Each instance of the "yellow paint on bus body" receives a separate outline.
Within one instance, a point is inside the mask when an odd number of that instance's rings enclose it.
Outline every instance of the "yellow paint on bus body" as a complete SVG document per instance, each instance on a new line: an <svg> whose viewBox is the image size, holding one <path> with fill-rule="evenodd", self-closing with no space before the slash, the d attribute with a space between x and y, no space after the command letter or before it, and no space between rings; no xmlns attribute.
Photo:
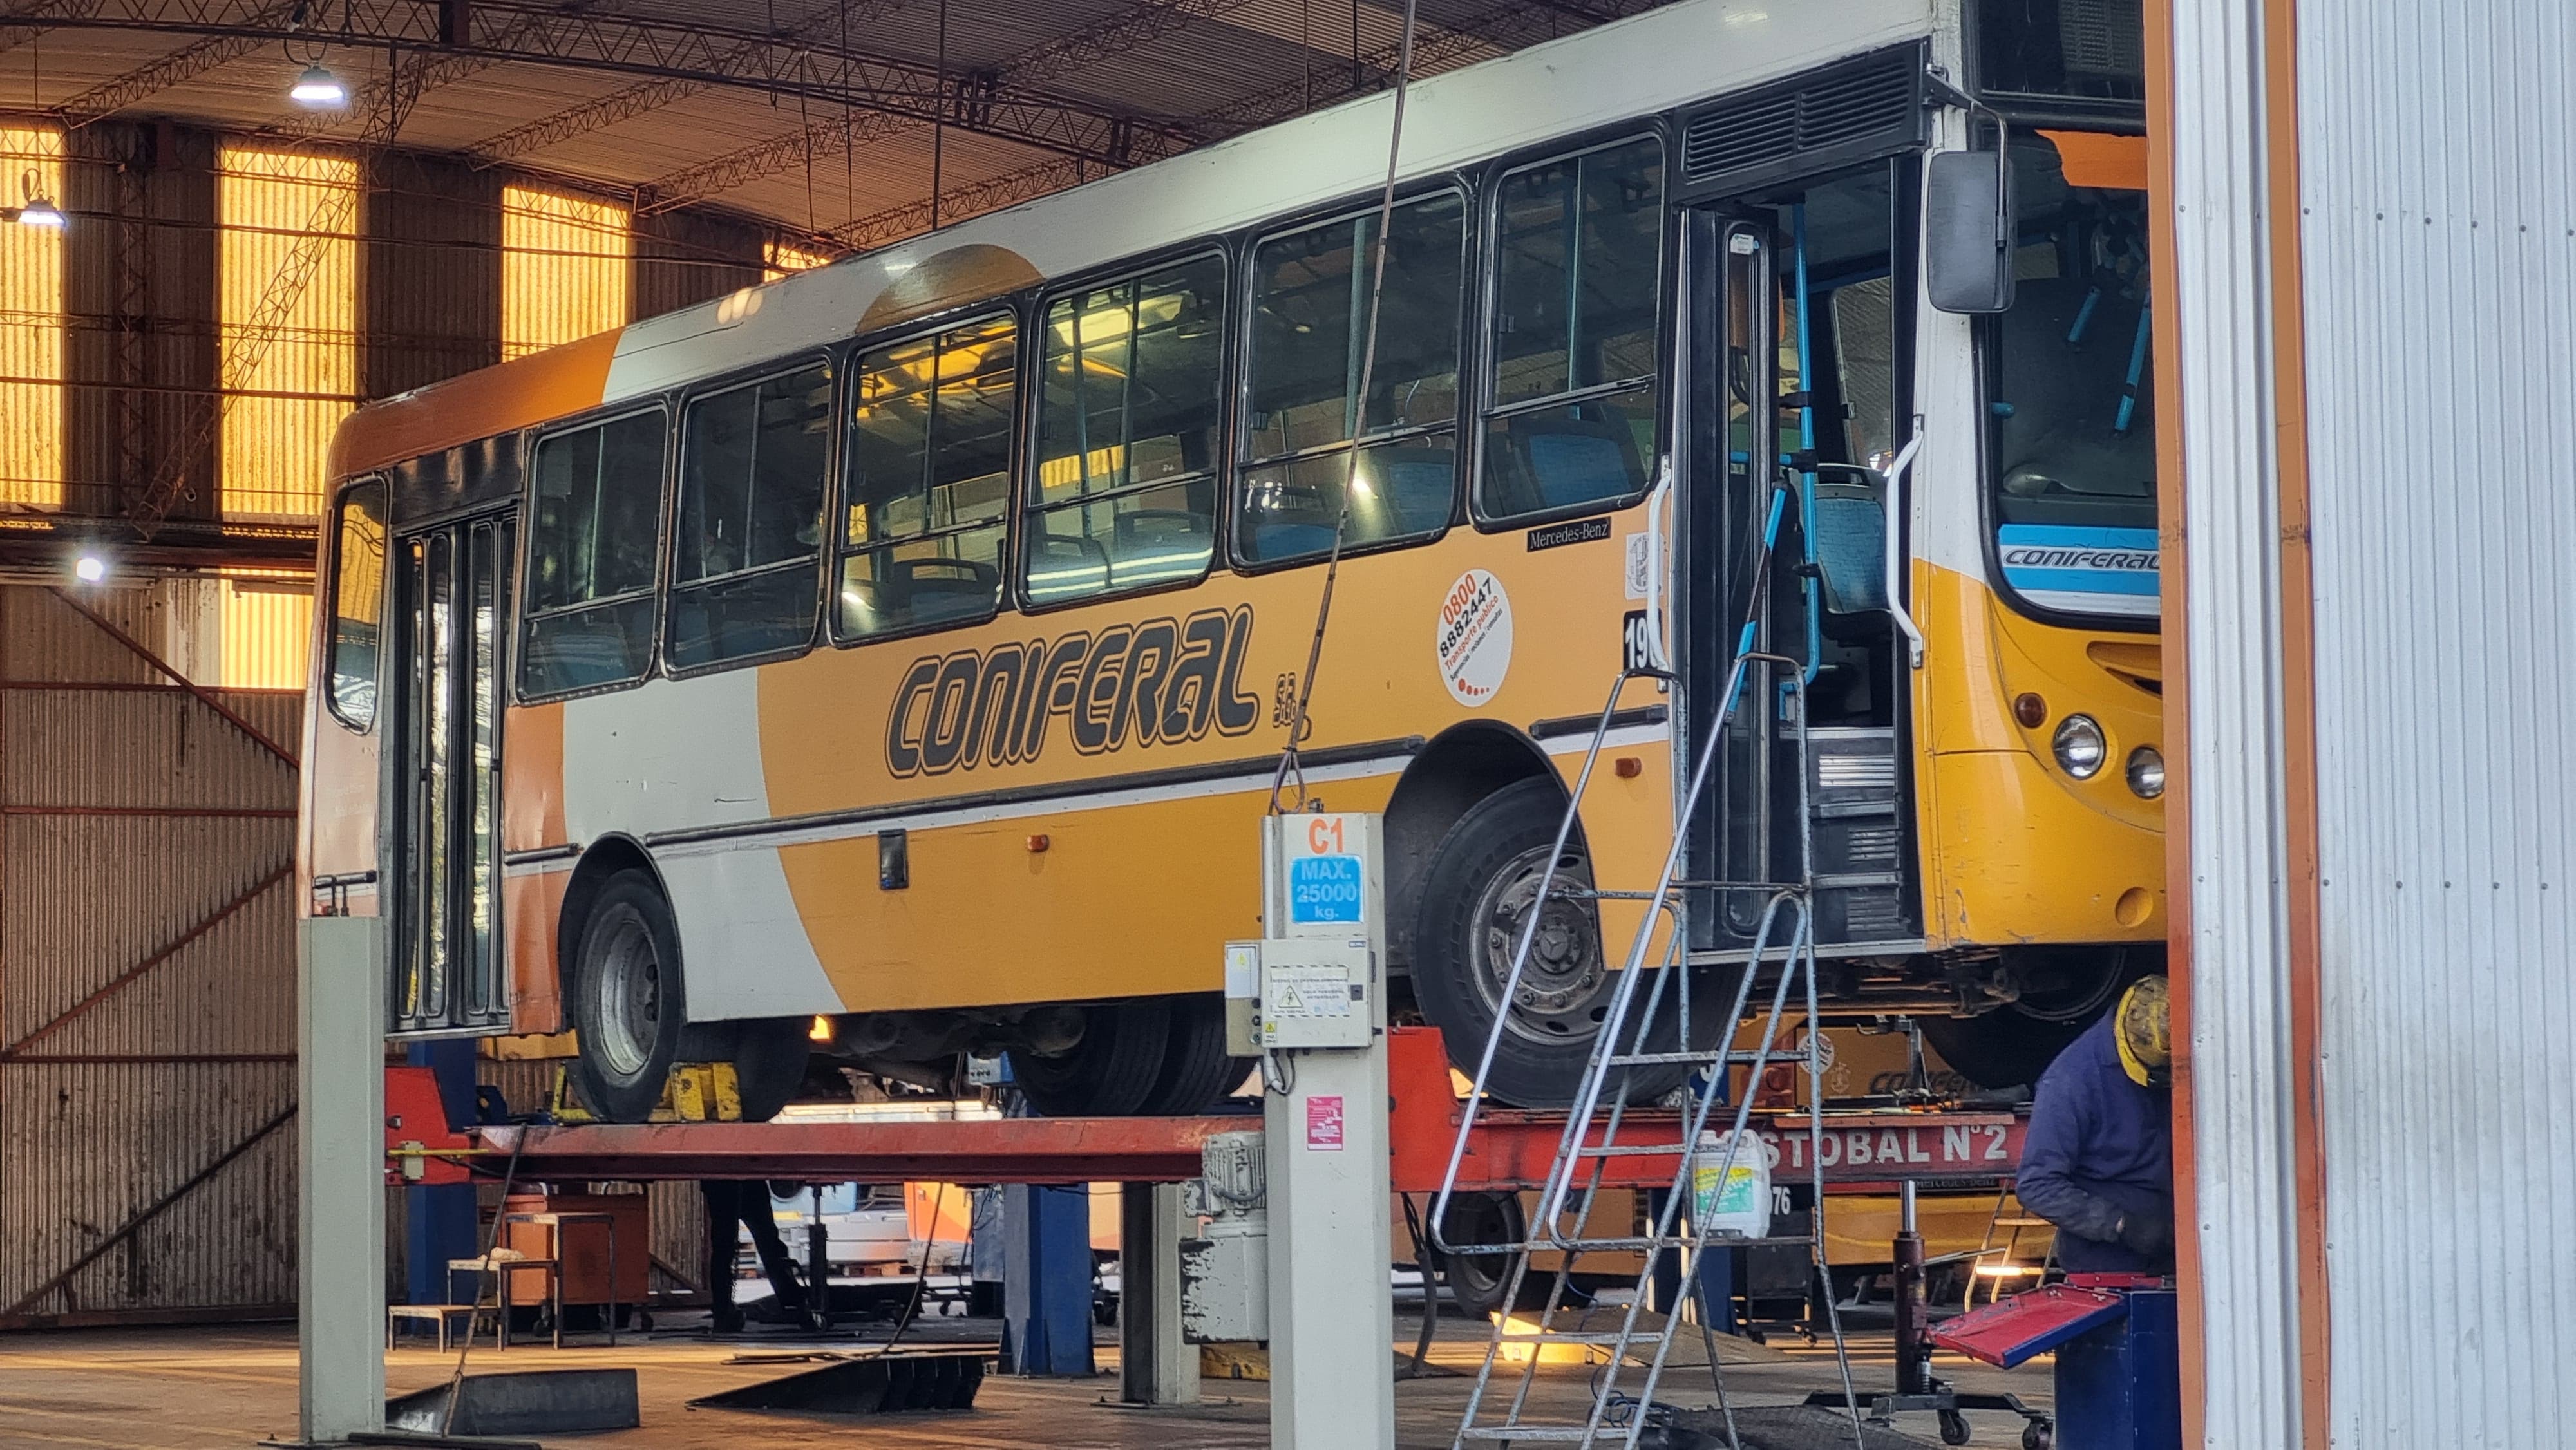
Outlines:
<svg viewBox="0 0 2576 1450"><path fill-rule="evenodd" d="M2163 804L2134 796L2126 782L2125 761L2138 745L2161 746L2160 698L2136 681L2161 677L2145 643L2133 634L2058 627L2018 615L1978 580L1920 561L1915 570L1917 615L1930 643L1917 687L1916 821L1923 850L1927 942L1931 946L2162 941L2165 923ZM2103 767L2089 780L2076 781L2055 763L2050 737L2066 716L2081 711L2101 724L2108 746ZM2013 700L2036 693L2046 705L2040 725L2025 728L2013 717Z"/></svg>

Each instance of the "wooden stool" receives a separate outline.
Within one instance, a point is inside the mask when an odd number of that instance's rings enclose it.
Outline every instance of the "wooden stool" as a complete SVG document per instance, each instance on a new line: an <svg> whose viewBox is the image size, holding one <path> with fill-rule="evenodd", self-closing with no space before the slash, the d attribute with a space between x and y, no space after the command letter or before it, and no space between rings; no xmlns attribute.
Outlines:
<svg viewBox="0 0 2576 1450"><path fill-rule="evenodd" d="M481 1257L448 1261L450 1274L469 1272L493 1275L497 1280L497 1347L506 1351L510 1341L512 1299L510 1286L514 1270L542 1270L546 1272L555 1328L555 1347L561 1348L561 1278L556 1259L527 1256L506 1248L496 1248L488 1259ZM477 1302L479 1306L480 1296L478 1280Z"/></svg>
<svg viewBox="0 0 2576 1450"><path fill-rule="evenodd" d="M468 1335L472 1332L473 1316L479 1312L479 1306L472 1304L388 1305L387 1316L386 1347L390 1350L396 1346L397 1322L404 1320L429 1320L435 1325L437 1349L443 1352L449 1348L451 1324L457 1316L464 1316Z"/></svg>

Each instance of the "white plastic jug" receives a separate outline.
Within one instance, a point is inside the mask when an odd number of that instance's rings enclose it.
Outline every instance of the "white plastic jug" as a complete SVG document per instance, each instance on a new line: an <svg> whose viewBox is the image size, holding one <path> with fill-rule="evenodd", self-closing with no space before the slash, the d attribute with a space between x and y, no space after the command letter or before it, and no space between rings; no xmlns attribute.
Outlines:
<svg viewBox="0 0 2576 1450"><path fill-rule="evenodd" d="M1758 1133L1748 1128L1742 1134L1730 1164L1728 1150L1729 1133L1712 1130L1702 1132L1693 1159L1693 1221L1702 1236L1761 1238L1768 1234L1772 1196L1770 1186L1771 1150Z"/></svg>

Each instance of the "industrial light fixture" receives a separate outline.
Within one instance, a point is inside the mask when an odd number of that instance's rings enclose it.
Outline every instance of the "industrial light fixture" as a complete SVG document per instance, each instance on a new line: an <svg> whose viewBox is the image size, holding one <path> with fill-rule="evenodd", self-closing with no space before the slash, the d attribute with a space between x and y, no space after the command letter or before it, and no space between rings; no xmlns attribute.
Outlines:
<svg viewBox="0 0 2576 1450"><path fill-rule="evenodd" d="M291 100L309 110L332 110L344 108L348 104L349 94L345 84L332 72L317 60L304 69L288 93Z"/></svg>
<svg viewBox="0 0 2576 1450"><path fill-rule="evenodd" d="M77 579L84 583L94 584L102 582L107 572L105 563L97 554L83 553L76 561L73 571Z"/></svg>
<svg viewBox="0 0 2576 1450"><path fill-rule="evenodd" d="M38 172L33 168L28 168L21 177L21 191L26 203L15 214L20 225L58 230L66 226L66 218L55 204L40 188Z"/></svg>
<svg viewBox="0 0 2576 1450"><path fill-rule="evenodd" d="M316 0L297 0L286 26L291 36L281 43L289 63L301 62L304 67L288 91L289 99L304 109L315 111L339 110L346 107L350 99L348 87L321 62L327 50L327 41L301 54L294 36L308 31L317 17L313 13ZM344 7L342 31L348 30L348 15Z"/></svg>

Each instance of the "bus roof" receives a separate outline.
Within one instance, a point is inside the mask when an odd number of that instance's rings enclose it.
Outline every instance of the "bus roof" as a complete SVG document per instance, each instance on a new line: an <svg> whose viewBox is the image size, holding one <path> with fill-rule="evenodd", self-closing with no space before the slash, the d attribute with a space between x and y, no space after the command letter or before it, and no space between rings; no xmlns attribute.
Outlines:
<svg viewBox="0 0 2576 1450"><path fill-rule="evenodd" d="M1393 95L1380 92L831 264L365 406L343 422L329 461L333 479L843 340L933 312L1372 190L1383 177ZM1408 178L1431 175L1557 137L1634 119L1930 33L1935 0L1680 0L1673 4L1416 83L1409 97L1400 172Z"/></svg>

